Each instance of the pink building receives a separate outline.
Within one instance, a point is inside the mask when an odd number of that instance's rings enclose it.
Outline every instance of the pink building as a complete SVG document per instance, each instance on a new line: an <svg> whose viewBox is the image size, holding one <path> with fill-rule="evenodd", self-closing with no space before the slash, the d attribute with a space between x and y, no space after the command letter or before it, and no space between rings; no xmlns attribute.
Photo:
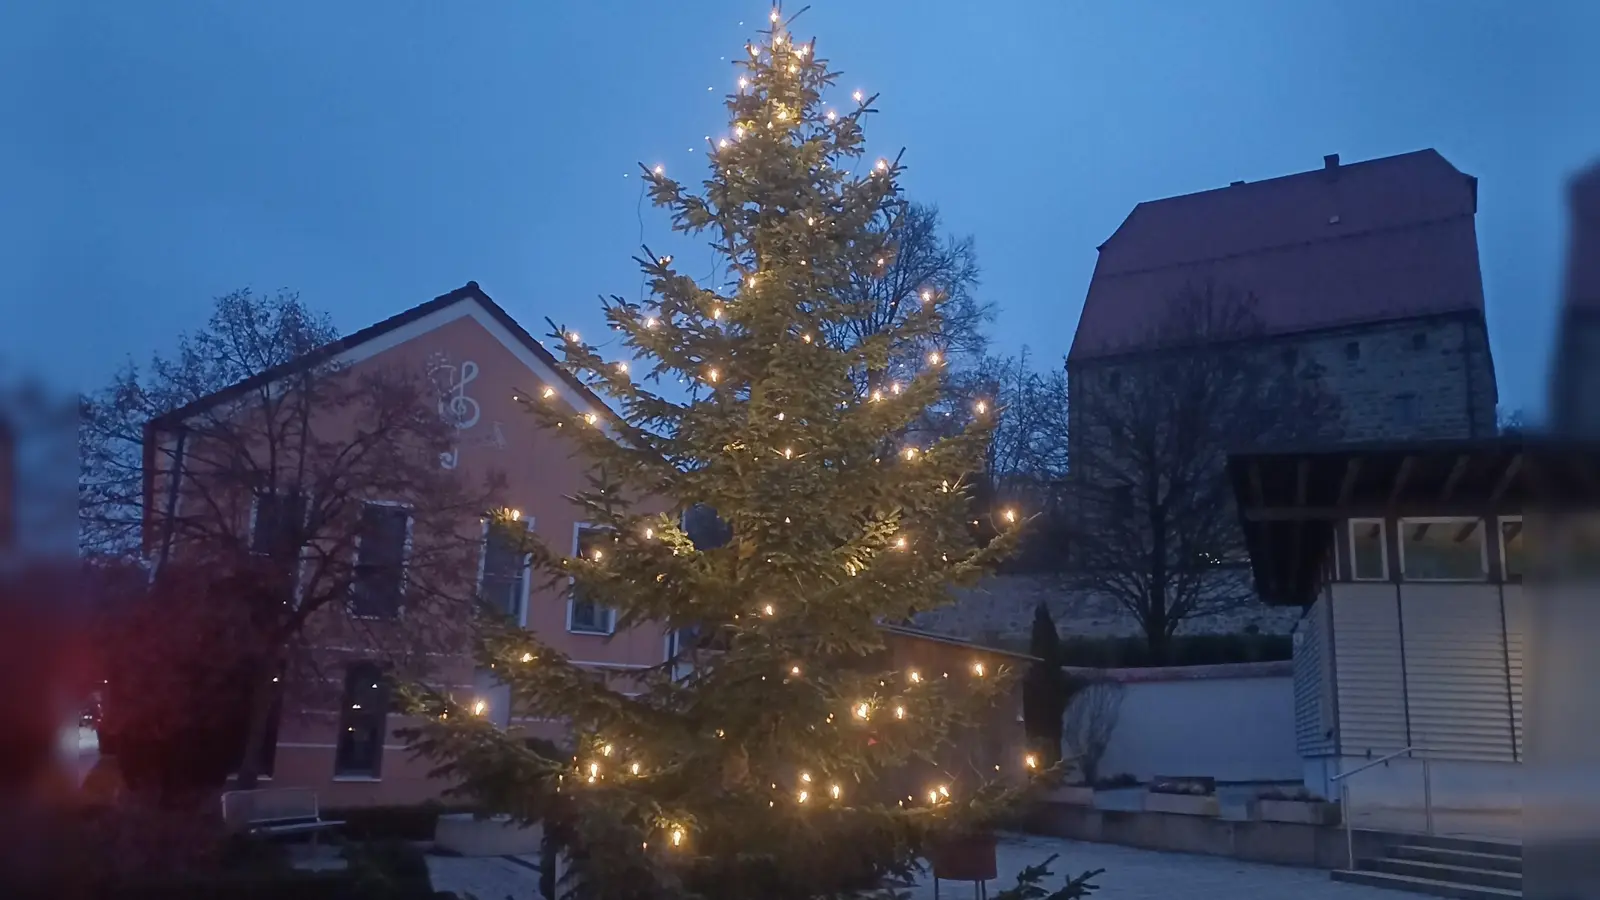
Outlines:
<svg viewBox="0 0 1600 900"><path fill-rule="evenodd" d="M313 364L335 362L359 374L364 367L400 366L423 371L444 389L439 411L455 424L457 439L438 464L470 481L494 470L504 475L503 504L552 548L576 550L587 534L577 509L564 498L584 488L585 465L561 431L541 426L514 398L552 390L556 401L606 419L610 415L598 398L560 369L554 357L472 281L463 287L344 338L305 361L265 373L264 381L223 390L154 424L147 436L147 523L167 493L179 496L159 459L182 457L155 451L173 440L173 423L234 399ZM427 762L412 761L392 732L403 724L377 677L382 662L360 636L387 625L348 627L361 612L356 590L349 609L328 609L314 636L324 691L287 683L277 721L270 773L272 787L311 787L328 807L412 802L436 796L442 785L426 776ZM658 664L668 656L668 637L663 629L642 628L615 634L610 611L532 582L524 560L486 536L474 571L462 573L482 595L577 661L621 671ZM362 506L356 549L358 570L370 559L390 565L402 585L409 553L424 540L403 503L373 496ZM481 697L501 724L520 724L532 734L549 733L548 723L507 721L508 699L485 673L476 672L465 640L451 640L434 656L439 680L457 696ZM239 514L250 517L250 535L261 534L268 516L282 512L282 499L256 497ZM340 409L312 428L339 429ZM479 521L463 520L462 531L488 532ZM458 622L465 624L470 611L463 602Z"/></svg>

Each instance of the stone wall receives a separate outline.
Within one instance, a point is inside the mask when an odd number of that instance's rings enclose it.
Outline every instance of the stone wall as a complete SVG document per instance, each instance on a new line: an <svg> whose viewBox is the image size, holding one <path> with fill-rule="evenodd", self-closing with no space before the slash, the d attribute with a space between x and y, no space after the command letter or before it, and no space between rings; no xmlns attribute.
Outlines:
<svg viewBox="0 0 1600 900"><path fill-rule="evenodd" d="M1358 441L1483 437L1495 434L1496 392L1493 367L1483 323L1460 317L1384 324L1277 339L1277 351L1320 365L1329 389L1340 398L1345 441Z"/></svg>
<svg viewBox="0 0 1600 900"><path fill-rule="evenodd" d="M920 614L913 623L919 628L983 643L999 641L1026 646L1036 605L1043 601L1050 612L1062 637L1122 637L1142 634L1136 620L1112 598L1075 588L1064 575L994 575L973 588L959 591L956 604ZM1264 634L1287 634L1301 615L1300 608L1279 608L1257 603L1247 607L1185 621L1179 630L1180 634L1238 634L1252 627Z"/></svg>

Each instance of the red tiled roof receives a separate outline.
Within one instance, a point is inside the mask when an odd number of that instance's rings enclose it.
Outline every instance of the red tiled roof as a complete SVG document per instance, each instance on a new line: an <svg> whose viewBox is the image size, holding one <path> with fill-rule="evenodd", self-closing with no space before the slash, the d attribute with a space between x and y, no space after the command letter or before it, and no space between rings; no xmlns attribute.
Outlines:
<svg viewBox="0 0 1600 900"><path fill-rule="evenodd" d="M1154 323L1176 296L1208 286L1255 295L1262 327L1276 334L1461 311L1483 311L1483 300L1475 233L1476 183L1432 149L1346 165L1331 164L1323 169L1138 204L1102 247L1070 352L1071 359L1092 358L1149 347Z"/></svg>
<svg viewBox="0 0 1600 900"><path fill-rule="evenodd" d="M1568 310L1587 310L1600 311L1600 164L1596 164L1576 176L1569 186L1569 240L1565 294L1565 305Z"/></svg>

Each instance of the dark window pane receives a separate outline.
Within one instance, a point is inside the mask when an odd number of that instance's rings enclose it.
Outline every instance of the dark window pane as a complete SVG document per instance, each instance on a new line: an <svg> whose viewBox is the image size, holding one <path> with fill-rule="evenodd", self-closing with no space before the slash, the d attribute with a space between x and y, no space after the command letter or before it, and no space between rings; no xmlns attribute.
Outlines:
<svg viewBox="0 0 1600 900"><path fill-rule="evenodd" d="M280 493L261 492L256 495L254 520L251 531L251 553L289 559L299 550L300 530L305 522L306 504L304 495L298 492Z"/></svg>
<svg viewBox="0 0 1600 900"><path fill-rule="evenodd" d="M1502 520L1500 523L1503 553L1503 578L1508 581L1521 581L1526 574L1523 522L1519 520Z"/></svg>
<svg viewBox="0 0 1600 900"><path fill-rule="evenodd" d="M357 616L387 618L397 615L400 607L404 580L404 567L409 514L403 507L367 504L362 509L359 536L360 540L352 593L352 612Z"/></svg>
<svg viewBox="0 0 1600 900"><path fill-rule="evenodd" d="M527 571L527 564L523 544L526 532L519 522L512 525L491 524L487 533L484 553L481 593L484 603L514 619L520 617Z"/></svg>
<svg viewBox="0 0 1600 900"><path fill-rule="evenodd" d="M614 621L612 611L602 605L575 582L572 589L569 629L574 631L610 633ZM596 551L603 552L613 544L610 533L602 529L583 528L579 531L577 552L582 558L593 559Z"/></svg>
<svg viewBox="0 0 1600 900"><path fill-rule="evenodd" d="M1345 352L1348 360L1356 360L1360 358L1360 344L1356 341L1351 341L1346 344Z"/></svg>
<svg viewBox="0 0 1600 900"><path fill-rule="evenodd" d="M1484 531L1481 520L1472 519L1433 521L1401 520L1400 528L1403 562L1402 576L1409 580L1482 580L1487 576L1484 549Z"/></svg>
<svg viewBox="0 0 1600 900"><path fill-rule="evenodd" d="M379 665L369 662L359 662L348 667L341 702L340 723L335 762L335 776L365 776L376 777L380 774L383 746L385 740L388 696L387 684Z"/></svg>
<svg viewBox="0 0 1600 900"><path fill-rule="evenodd" d="M1352 551L1352 577L1356 580L1384 580L1387 576L1385 563L1384 526L1382 520L1355 520L1350 523Z"/></svg>

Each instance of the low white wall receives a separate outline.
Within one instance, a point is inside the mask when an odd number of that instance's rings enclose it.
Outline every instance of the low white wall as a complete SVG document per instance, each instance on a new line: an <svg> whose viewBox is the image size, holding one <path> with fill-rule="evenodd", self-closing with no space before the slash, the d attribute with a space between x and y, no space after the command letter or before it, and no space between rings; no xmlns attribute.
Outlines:
<svg viewBox="0 0 1600 900"><path fill-rule="evenodd" d="M1296 747L1292 666L1286 662L1170 668L1109 670L1103 674L1123 684L1123 698L1119 719L1099 768L1102 777L1128 773L1144 781L1156 776L1208 776L1223 782L1301 782L1305 772Z"/></svg>

